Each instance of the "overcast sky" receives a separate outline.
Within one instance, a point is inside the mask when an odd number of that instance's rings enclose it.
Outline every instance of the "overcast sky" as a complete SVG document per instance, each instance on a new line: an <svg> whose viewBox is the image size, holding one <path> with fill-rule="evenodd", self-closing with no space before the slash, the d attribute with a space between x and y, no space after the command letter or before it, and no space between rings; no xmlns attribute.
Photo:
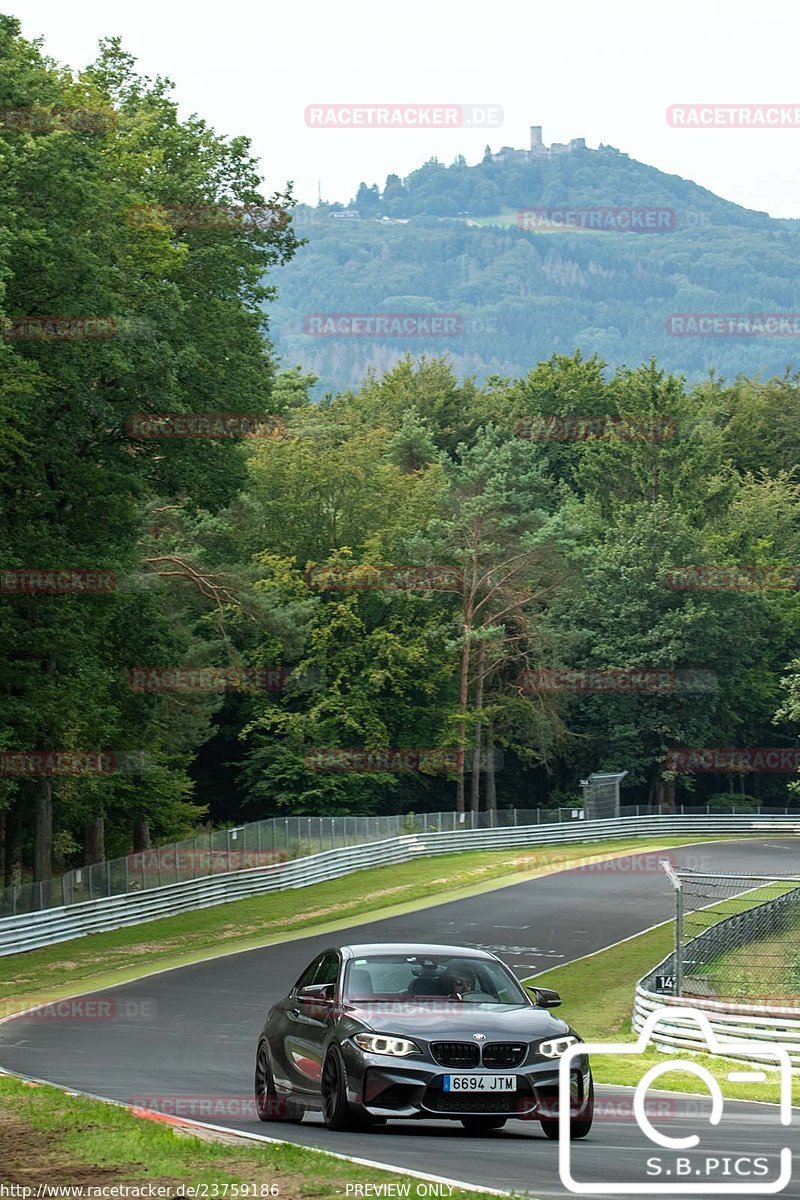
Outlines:
<svg viewBox="0 0 800 1200"><path fill-rule="evenodd" d="M0 9L20 17L26 37L44 36L46 52L75 68L91 62L99 37L118 34L146 73L172 77L183 115L196 111L222 133L250 135L269 189L293 178L297 197L314 204L319 182L323 199L349 201L361 179L382 185L389 171L404 175L434 155L446 163L462 152L471 164L481 158L485 144L527 146L530 124L542 124L546 143L584 136L588 145L611 144L643 162L696 181L727 199L779 216L800 217L799 128L684 130L667 125L666 108L677 103L795 104L800 108L797 61L800 42L800 6L796 0L672 0L661 6L641 0L406 0L402 5L379 0L228 0L210 5L181 0L0 0ZM312 129L304 123L307 105L356 103L483 104L501 106L505 122L497 129L383 130Z"/></svg>

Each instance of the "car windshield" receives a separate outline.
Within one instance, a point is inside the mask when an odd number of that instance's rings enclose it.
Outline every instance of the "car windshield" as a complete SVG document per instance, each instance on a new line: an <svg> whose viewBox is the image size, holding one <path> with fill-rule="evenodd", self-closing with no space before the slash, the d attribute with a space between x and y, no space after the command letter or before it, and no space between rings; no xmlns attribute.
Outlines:
<svg viewBox="0 0 800 1200"><path fill-rule="evenodd" d="M503 965L491 960L455 956L395 955L356 956L348 965L344 988L345 1000L409 1004L432 998L443 998L454 1003L493 1005L525 1004L530 1001L519 983Z"/></svg>

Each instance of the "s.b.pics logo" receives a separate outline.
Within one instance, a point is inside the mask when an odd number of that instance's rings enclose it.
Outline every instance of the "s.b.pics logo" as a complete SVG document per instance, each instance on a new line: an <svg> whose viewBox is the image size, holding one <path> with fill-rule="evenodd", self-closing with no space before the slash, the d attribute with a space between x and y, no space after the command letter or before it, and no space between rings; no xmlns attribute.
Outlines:
<svg viewBox="0 0 800 1200"><path fill-rule="evenodd" d="M725 1059L745 1059L741 1069L727 1069L730 1082L768 1083L767 1071L757 1065L763 1063L771 1072L769 1079L780 1084L780 1103L763 1111L777 1130L791 1125L791 1060L785 1048L765 1040L720 1039L704 1012L690 1007L664 1006L650 1013L636 1042L591 1044L579 1042L565 1050L559 1061L559 1172L563 1186L577 1195L658 1195L673 1196L736 1195L750 1197L779 1194L792 1181L792 1155L787 1132L772 1142L760 1124L758 1136L743 1145L741 1128L732 1127L733 1116L726 1121L726 1107L719 1082L705 1066L681 1051L643 1070L632 1096L633 1114L642 1137L625 1157L625 1178L588 1178L577 1145L573 1153L570 1125L570 1091L573 1059L587 1055L641 1056L660 1042L680 1038L689 1023L698 1025L709 1050ZM705 1095L687 1097L686 1113L672 1115L668 1133L648 1106L648 1090L672 1071L697 1076L705 1086Z"/></svg>

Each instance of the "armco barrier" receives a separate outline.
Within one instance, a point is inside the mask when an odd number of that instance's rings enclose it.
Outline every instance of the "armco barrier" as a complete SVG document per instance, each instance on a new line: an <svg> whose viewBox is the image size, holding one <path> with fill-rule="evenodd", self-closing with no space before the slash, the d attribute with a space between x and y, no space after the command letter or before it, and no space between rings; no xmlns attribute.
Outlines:
<svg viewBox="0 0 800 1200"><path fill-rule="evenodd" d="M716 1035L726 1043L724 1057L750 1063L775 1063L771 1057L737 1052L735 1038L782 1045L789 1054L794 1070L800 1070L800 1008L793 1008L719 1001L693 997L668 997L652 992L640 983L636 986L633 1027L636 1032L640 1032L648 1015L666 1004L672 1009L683 1007L699 1009L706 1014ZM698 1024L689 1018L683 1020L678 1016L672 1016L669 1021L663 1019L659 1022L655 1044L660 1048L672 1047L700 1052L709 1050Z"/></svg>
<svg viewBox="0 0 800 1200"><path fill-rule="evenodd" d="M200 878L139 892L132 892L0 920L0 956L35 949L89 934L134 925L179 913L281 890L301 887L339 877L367 867L395 865L419 857L469 849L525 848L637 837L659 837L733 834L743 836L776 833L800 834L800 818L784 816L728 815L713 817L673 816L642 816L607 820L415 834L332 850L283 863Z"/></svg>
<svg viewBox="0 0 800 1200"><path fill-rule="evenodd" d="M696 995L668 996L653 991L656 975L673 975L675 967L674 951L637 983L635 993L633 1027L636 1032L641 1031L647 1017L655 1010L668 1005L670 1009L685 1007L701 1010L708 1016L712 1028L720 1039L727 1042L725 1056L751 1063L775 1061L766 1055L737 1053L734 1038L781 1044L788 1052L794 1068L800 1070L800 997L796 1006L767 1005L738 1000L732 1001ZM800 889L793 890L720 921L687 943L684 948L685 979L690 979L695 964L706 962L715 955L742 944L742 934L755 938L763 937L780 928L787 908L797 904ZM673 1013L669 1020L662 1019L657 1026L657 1045L699 1051L708 1049L698 1024L689 1017L684 1021Z"/></svg>

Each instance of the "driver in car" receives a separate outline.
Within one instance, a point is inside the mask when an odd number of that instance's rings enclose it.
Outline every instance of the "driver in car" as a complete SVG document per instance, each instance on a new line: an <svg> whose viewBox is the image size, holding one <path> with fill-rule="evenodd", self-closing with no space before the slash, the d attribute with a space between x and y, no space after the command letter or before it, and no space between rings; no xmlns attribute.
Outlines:
<svg viewBox="0 0 800 1200"><path fill-rule="evenodd" d="M463 1000L467 1000L472 1003L483 1002L496 1002L496 997L490 995L479 988L476 975L468 968L460 967L453 974L453 991Z"/></svg>

